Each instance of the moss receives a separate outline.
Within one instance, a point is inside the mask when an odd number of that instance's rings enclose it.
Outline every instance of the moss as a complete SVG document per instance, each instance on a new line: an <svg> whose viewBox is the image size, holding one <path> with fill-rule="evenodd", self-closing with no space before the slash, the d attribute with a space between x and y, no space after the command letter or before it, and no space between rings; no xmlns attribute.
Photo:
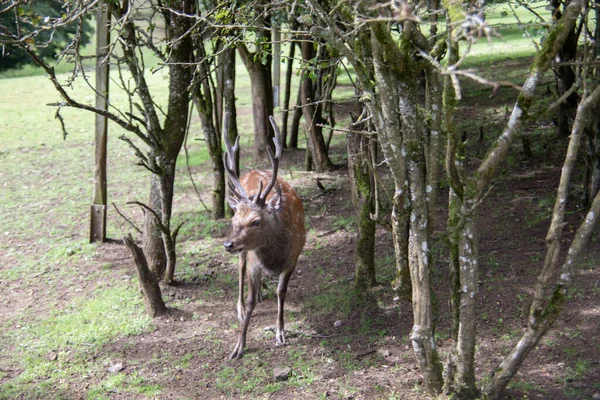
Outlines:
<svg viewBox="0 0 600 400"><path fill-rule="evenodd" d="M360 195L364 198L369 198L371 190L371 185L368 173L364 173L362 167L359 163L355 163L353 167L354 167L354 172L356 188Z"/></svg>
<svg viewBox="0 0 600 400"><path fill-rule="evenodd" d="M561 286L557 286L554 291L548 302L548 304L545 309L541 315L541 319L555 319L559 315L563 308L564 300L565 302L565 297L562 291L563 288Z"/></svg>
<svg viewBox="0 0 600 400"><path fill-rule="evenodd" d="M550 31L542 44L542 48L537 54L534 62L531 67L531 72L536 72L540 70L546 70L554 58L558 44L559 36L561 32L565 29L565 21L564 18L558 21Z"/></svg>
<svg viewBox="0 0 600 400"><path fill-rule="evenodd" d="M383 23L375 23L371 25L371 30L374 36L381 48L384 61L386 62L388 67L394 71L403 82L408 82L411 75L410 60L409 55L412 50L412 46L408 49L405 48L410 42L407 43L406 39L402 35L400 46L395 42L390 33L390 32Z"/></svg>
<svg viewBox="0 0 600 400"><path fill-rule="evenodd" d="M526 115L533 102L533 98L521 92L517 100L517 106L521 108L525 115L523 118L526 118Z"/></svg>
<svg viewBox="0 0 600 400"><path fill-rule="evenodd" d="M450 20L454 26L459 26L461 25L456 23L465 19L463 10L461 6L461 2L456 0L443 0L442 3L443 7L447 10L447 14Z"/></svg>

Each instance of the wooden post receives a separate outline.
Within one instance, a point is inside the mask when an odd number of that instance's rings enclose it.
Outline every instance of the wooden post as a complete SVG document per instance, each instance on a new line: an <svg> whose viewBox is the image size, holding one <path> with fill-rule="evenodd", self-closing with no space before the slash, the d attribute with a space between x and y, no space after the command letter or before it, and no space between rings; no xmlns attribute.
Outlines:
<svg viewBox="0 0 600 400"><path fill-rule="evenodd" d="M104 242L106 238L106 216L107 194L106 164L107 150L107 125L108 121L106 117L96 114L95 131L95 169L93 203L91 206L90 223L90 242ZM109 62L106 58L110 39L110 15L107 10L100 9L96 14L97 25L96 62L96 108L106 110L108 106L108 96Z"/></svg>
<svg viewBox="0 0 600 400"><path fill-rule="evenodd" d="M280 89L280 76L281 54L281 31L278 25L273 29L273 107L279 107Z"/></svg>

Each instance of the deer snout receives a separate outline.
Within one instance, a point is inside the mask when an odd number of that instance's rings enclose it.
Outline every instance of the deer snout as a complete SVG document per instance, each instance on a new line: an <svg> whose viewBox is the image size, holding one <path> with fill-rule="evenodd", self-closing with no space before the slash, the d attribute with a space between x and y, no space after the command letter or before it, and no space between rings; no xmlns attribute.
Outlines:
<svg viewBox="0 0 600 400"><path fill-rule="evenodd" d="M234 251L234 242L229 240L228 240L224 242L224 247L226 251L230 252L230 253Z"/></svg>

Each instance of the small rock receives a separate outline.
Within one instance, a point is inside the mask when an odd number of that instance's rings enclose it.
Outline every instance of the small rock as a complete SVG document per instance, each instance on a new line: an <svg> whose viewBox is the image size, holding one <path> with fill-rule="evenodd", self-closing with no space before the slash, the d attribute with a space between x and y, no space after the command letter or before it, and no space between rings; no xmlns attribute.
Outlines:
<svg viewBox="0 0 600 400"><path fill-rule="evenodd" d="M390 356L391 354L391 352L389 350L385 349L379 349L378 348L377 353L386 358Z"/></svg>
<svg viewBox="0 0 600 400"><path fill-rule="evenodd" d="M276 381L284 381L288 380L291 375L291 368L287 367L275 367L273 371L274 377Z"/></svg>
<svg viewBox="0 0 600 400"><path fill-rule="evenodd" d="M109 367L108 370L109 373L115 374L121 371L125 368L123 364L121 363L116 363Z"/></svg>
<svg viewBox="0 0 600 400"><path fill-rule="evenodd" d="M342 325L342 321L340 320L338 320L334 322L334 327L336 327L336 328L341 326Z"/></svg>
<svg viewBox="0 0 600 400"><path fill-rule="evenodd" d="M46 360L51 361L56 361L58 359L58 355L54 352L50 352L45 355Z"/></svg>

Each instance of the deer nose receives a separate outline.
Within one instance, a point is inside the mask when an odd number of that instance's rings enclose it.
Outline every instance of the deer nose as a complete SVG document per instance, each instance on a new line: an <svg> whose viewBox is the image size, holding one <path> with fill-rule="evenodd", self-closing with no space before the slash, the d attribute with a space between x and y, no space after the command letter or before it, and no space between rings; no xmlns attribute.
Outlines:
<svg viewBox="0 0 600 400"><path fill-rule="evenodd" d="M234 243L231 241L226 241L225 243L224 241L224 246L227 251L232 251L234 247Z"/></svg>

